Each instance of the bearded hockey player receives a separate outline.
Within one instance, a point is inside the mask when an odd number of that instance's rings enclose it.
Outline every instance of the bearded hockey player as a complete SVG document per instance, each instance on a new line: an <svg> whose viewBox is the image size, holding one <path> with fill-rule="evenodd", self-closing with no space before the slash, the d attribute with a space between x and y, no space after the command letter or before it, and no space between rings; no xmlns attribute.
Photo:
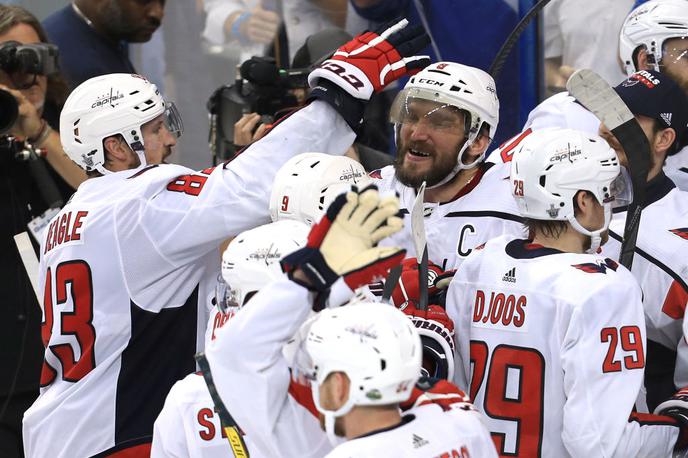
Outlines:
<svg viewBox="0 0 688 458"><path fill-rule="evenodd" d="M72 92L61 114L61 136L65 152L91 175L52 222L41 245L40 286L45 292L43 338L46 349L39 397L23 418L24 446L27 456L87 456L130 449L146 454L150 447L153 424L173 383L195 370L194 354L199 346L207 317L204 303L214 285L218 269L215 251L224 239L269 221L269 193L276 170L295 154L314 149L341 155L354 140L354 130L361 124L365 101L390 82L427 65L429 59L412 55L428 43L422 28L404 30L405 21L380 34L366 33L343 47L337 56L319 70L322 74L311 94L312 103L283 121L231 163L199 172L161 163L174 144L174 137L164 121L176 119L154 86L139 75L108 75L89 80ZM155 365L161 355L170 355L169 360Z"/></svg>

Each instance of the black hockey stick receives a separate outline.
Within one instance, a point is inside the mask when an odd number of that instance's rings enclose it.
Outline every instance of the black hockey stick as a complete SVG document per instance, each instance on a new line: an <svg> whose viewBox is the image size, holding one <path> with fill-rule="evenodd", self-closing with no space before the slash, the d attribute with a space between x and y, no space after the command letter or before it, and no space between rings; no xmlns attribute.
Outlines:
<svg viewBox="0 0 688 458"><path fill-rule="evenodd" d="M381 298L381 302L387 302L395 305L391 299L394 290L399 281L402 270L402 265L400 264L390 269L384 284L383 293Z"/></svg>
<svg viewBox="0 0 688 458"><path fill-rule="evenodd" d="M236 422L228 411L220 397L213 380L209 365L204 353L200 351L195 357L203 376L214 404L215 410L218 414L220 418L222 427L226 435L233 453L236 458L249 458L249 453L238 426Z"/></svg>
<svg viewBox="0 0 688 458"><path fill-rule="evenodd" d="M492 76L495 81L497 80L507 59L520 36L531 21L551 0L540 0L524 15L509 35L496 55L489 69L488 73Z"/></svg>
<svg viewBox="0 0 688 458"><path fill-rule="evenodd" d="M583 69L575 72L569 79L567 83L567 90L574 97L587 109L597 116L615 136L625 151L632 183L633 199L628 206L619 262L630 270L632 266L633 258L642 209L645 204L646 186L647 176L650 166L650 146L644 132L629 109L618 95L603 78L591 70Z"/></svg>

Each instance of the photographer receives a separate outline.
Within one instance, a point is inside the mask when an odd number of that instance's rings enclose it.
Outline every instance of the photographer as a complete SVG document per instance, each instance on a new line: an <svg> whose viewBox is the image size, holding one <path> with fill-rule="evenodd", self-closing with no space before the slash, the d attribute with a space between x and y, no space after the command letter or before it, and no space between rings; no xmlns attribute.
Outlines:
<svg viewBox="0 0 688 458"><path fill-rule="evenodd" d="M38 394L39 376L43 351L40 332L41 313L13 240L13 235L27 230L27 224L44 213L49 208L67 200L74 190L85 178L84 172L65 155L61 147L59 135L53 128L58 126L59 111L66 96L66 87L59 75L51 70L51 53L56 56L56 49L38 46L23 48L24 44L44 43L46 37L37 19L21 7L0 4L0 113L5 125L0 136L0 233L0 261L3 266L3 273L0 277L0 289L4 294L3 304L0 308L0 364L3 369L0 378L0 457L22 456L21 419L24 411ZM31 150L28 145L48 151L45 159L26 153ZM38 74L39 67L49 70L50 75ZM35 64L29 72L25 71L28 64Z"/></svg>

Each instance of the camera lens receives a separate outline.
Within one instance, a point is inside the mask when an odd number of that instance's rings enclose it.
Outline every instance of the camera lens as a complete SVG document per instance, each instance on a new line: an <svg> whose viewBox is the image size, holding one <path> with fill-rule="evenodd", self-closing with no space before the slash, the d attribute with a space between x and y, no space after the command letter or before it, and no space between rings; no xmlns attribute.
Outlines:
<svg viewBox="0 0 688 458"><path fill-rule="evenodd" d="M18 115L18 104L14 96L9 92L0 89L0 135L3 135L9 131L16 122Z"/></svg>

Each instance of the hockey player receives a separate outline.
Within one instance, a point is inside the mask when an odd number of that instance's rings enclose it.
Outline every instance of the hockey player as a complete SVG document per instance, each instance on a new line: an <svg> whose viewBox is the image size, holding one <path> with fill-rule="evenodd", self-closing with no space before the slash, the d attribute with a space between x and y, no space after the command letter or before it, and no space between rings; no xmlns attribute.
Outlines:
<svg viewBox="0 0 688 458"><path fill-rule="evenodd" d="M613 260L592 254L605 242L620 171L617 155L601 138L565 128L536 131L519 144L510 167L515 196L532 238L511 240L501 237L490 241L464 261L449 287L446 310L456 325L457 359L457 385L470 388L470 397L488 419L488 425L500 456L540 457L641 456L671 456L679 431L676 421L668 417L645 417L631 413L642 382L646 339L640 288L628 271Z"/></svg>
<svg viewBox="0 0 688 458"><path fill-rule="evenodd" d="M229 244L222 257L222 276L218 280L216 299L218 305L212 310L206 333L206 345L215 338L215 333L230 320L235 313L259 290L272 281L282 277L282 272L279 262L283 256L303 246L310 228L301 222L285 220L262 226L242 233ZM155 421L151 453L151 457L179 457L200 458L227 457L230 449L205 381L200 373L192 373L174 385L167 396L164 407ZM250 437L244 436L251 456L259 457L261 453L252 446ZM233 351L242 351L238 348Z"/></svg>
<svg viewBox="0 0 688 458"><path fill-rule="evenodd" d="M195 173L183 167L160 164L175 141L164 122L167 107L154 85L136 75L109 75L86 81L71 94L61 114L61 136L67 155L94 176L82 185L66 207L52 221L41 244L40 287L45 291L43 337L46 346L41 395L24 416L24 443L27 456L88 456L132 448L144 454L149 450L153 424L173 383L196 369L193 357L206 320L204 304L217 277L217 264L214 253L222 240L269 221L269 190L276 171L287 159L307 149L343 153L356 136L352 129L360 125L365 100L391 81L426 65L429 59L411 56L427 43L422 30L403 30L403 23L381 34L369 33L354 39L325 71L339 71L338 81L324 81L310 93L314 102L275 126L273 131L229 164ZM327 125L327 135L323 135L322 124Z"/></svg>
<svg viewBox="0 0 688 458"><path fill-rule="evenodd" d="M685 0L651 0L641 4L632 11L626 19L620 32L619 58L623 63L628 76L637 71L652 70L670 76L688 96L688 8ZM530 131L551 127L571 128L585 131L591 134L596 134L599 127L599 120L579 104L566 91L546 99L531 112L521 134L490 155L489 161L500 162L508 161L519 140ZM667 157L664 171L681 189L688 190L688 149L684 148L679 152L675 151ZM619 83L611 80L610 84L614 85Z"/></svg>
<svg viewBox="0 0 688 458"><path fill-rule="evenodd" d="M499 104L493 78L480 69L450 62L441 62L431 65L409 80L405 87L397 96L390 110L390 117L394 124L397 147L397 155L394 165L370 173L382 191L399 193L405 224L403 231L384 242L405 247L414 254L411 230L410 214L419 186L426 181L424 212L429 260L444 269L456 268L474 247L496 236L508 233L518 236L522 235L521 220L509 192L508 167L495 167L482 161L498 125Z"/></svg>
<svg viewBox="0 0 688 458"><path fill-rule="evenodd" d="M677 189L671 179L664 174L662 167L668 155L677 150L679 145L688 135L688 98L670 77L653 71L641 71L630 76L627 80L615 87L616 91L636 117L648 139L651 151L651 163L647 178L646 198L638 234L632 272L642 289L647 331L647 366L645 376L649 412L679 389L688 385L688 344L683 336L688 336L688 323L685 324L685 309L688 302L688 194ZM610 241L604 248L604 255L618 260L627 212L623 211L614 214L610 227ZM628 160L624 150L610 131L602 124L600 134L616 151L621 164L628 167Z"/></svg>
<svg viewBox="0 0 688 458"><path fill-rule="evenodd" d="M328 208L327 215L310 232L307 246L286 257L282 262L288 276L263 288L207 348L207 355L220 395L237 422L262 452L270 456L301 457L323 456L330 447L325 434L315 434L309 429L318 414L329 437L339 435L351 440L327 456L443 456L494 456L494 448L478 415L458 392L447 392L441 396L447 403L443 407L431 401L432 394L417 397L417 406L402 417L398 405L411 396L421 368L421 344L416 329L406 316L389 305L367 302L326 310L309 319L312 309L317 308L316 296L327 290L340 277L353 289L369 282L400 262L405 251L392 247L376 247L377 242L401 228L397 198L379 199L376 189L372 187L340 197ZM290 367L295 375L311 380L311 389L295 383L289 372ZM240 345L242 353L231 351Z"/></svg>

